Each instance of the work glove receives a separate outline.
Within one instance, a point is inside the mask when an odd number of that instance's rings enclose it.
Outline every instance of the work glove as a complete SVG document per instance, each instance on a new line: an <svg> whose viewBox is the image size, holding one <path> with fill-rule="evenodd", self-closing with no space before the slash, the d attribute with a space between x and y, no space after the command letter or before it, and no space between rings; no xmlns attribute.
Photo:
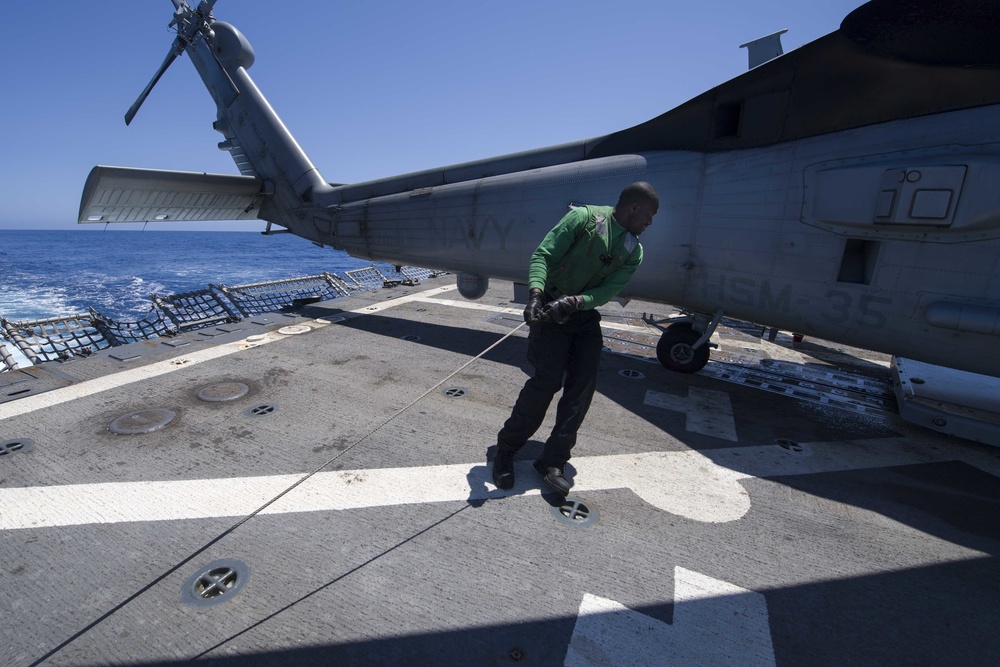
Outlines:
<svg viewBox="0 0 1000 667"><path fill-rule="evenodd" d="M536 288L532 288L529 293L529 299L523 314L525 322L530 326L540 322L543 308L542 300L543 300L542 290Z"/></svg>
<svg viewBox="0 0 1000 667"><path fill-rule="evenodd" d="M552 301L545 305L542 311L541 320L546 321L553 322L557 324L564 324L573 313L583 308L584 303L582 298L575 296L564 296L556 300Z"/></svg>

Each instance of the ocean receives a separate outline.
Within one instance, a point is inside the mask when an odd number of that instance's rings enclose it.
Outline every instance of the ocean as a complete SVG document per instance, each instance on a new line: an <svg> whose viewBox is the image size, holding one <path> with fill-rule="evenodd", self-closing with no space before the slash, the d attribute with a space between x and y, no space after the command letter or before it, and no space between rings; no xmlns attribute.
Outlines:
<svg viewBox="0 0 1000 667"><path fill-rule="evenodd" d="M344 271L371 266L373 262L353 258L341 251L316 246L289 233L266 237L256 232L123 231L90 229L86 230L0 230L0 317L15 322L86 312L88 306L117 321L137 321L146 315L152 306L149 294L168 295L203 289L210 284L239 285L313 275L325 272L343 275Z"/></svg>

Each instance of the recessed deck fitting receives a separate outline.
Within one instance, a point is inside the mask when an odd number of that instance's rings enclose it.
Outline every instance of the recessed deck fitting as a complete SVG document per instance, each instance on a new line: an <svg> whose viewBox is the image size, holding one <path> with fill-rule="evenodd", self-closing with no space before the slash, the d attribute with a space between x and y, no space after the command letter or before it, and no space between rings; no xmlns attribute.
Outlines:
<svg viewBox="0 0 1000 667"><path fill-rule="evenodd" d="M401 340L409 342L417 342L421 340L420 336L410 334L400 337Z"/></svg>
<svg viewBox="0 0 1000 667"><path fill-rule="evenodd" d="M617 373L621 376L626 378L640 380L638 379L643 379L646 377L644 373L635 370L629 369L622 369Z"/></svg>
<svg viewBox="0 0 1000 667"><path fill-rule="evenodd" d="M464 397L467 392L465 388L459 387L450 387L441 390L441 394L449 398L455 399Z"/></svg>
<svg viewBox="0 0 1000 667"><path fill-rule="evenodd" d="M576 527L584 527L592 525L598 522L599 518L599 514L596 508L589 507L579 500L573 498L567 497L558 505L550 508L553 514L560 522Z"/></svg>
<svg viewBox="0 0 1000 667"><path fill-rule="evenodd" d="M33 441L29 439L15 439L0 442L0 458L4 458L14 454L27 452L33 445Z"/></svg>
<svg viewBox="0 0 1000 667"><path fill-rule="evenodd" d="M811 456L813 452L809 446L787 438L779 438L774 441L776 445L787 453L799 456Z"/></svg>
<svg viewBox="0 0 1000 667"><path fill-rule="evenodd" d="M176 417L176 413L168 409L155 408L136 411L116 418L109 426L109 430L117 434L136 434L152 432L163 428L172 422Z"/></svg>
<svg viewBox="0 0 1000 667"><path fill-rule="evenodd" d="M243 414L252 417L260 417L269 415L276 411L277 407L272 404L259 404L243 410Z"/></svg>
<svg viewBox="0 0 1000 667"><path fill-rule="evenodd" d="M210 402L218 402L234 400L246 395L249 391L249 386L241 382L225 382L208 385L202 388L197 393L197 398L203 401Z"/></svg>
<svg viewBox="0 0 1000 667"><path fill-rule="evenodd" d="M232 599L248 582L250 573L248 566L241 561L233 559L221 559L206 565L188 579L183 586L181 592L181 602L195 606L212 606Z"/></svg>

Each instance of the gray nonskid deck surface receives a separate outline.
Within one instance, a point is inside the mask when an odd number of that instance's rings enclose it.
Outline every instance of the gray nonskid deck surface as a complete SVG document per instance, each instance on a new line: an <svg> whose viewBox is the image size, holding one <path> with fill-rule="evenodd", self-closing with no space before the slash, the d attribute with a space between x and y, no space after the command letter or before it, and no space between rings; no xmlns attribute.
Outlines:
<svg viewBox="0 0 1000 667"><path fill-rule="evenodd" d="M61 364L58 371L82 381L34 398L0 404L0 441L27 437L32 449L0 459L0 578L6 608L0 636L0 665L175 664L197 658L206 664L635 665L643 664L766 665L1000 664L997 558L1000 541L1000 451L907 425L890 412L840 409L755 388L729 371L747 355L774 360L766 368L823 375L831 361L878 384L887 378L882 359L810 340L794 347L783 335L776 346L737 329L724 330L710 371L688 376L670 373L650 359L655 338L616 304L604 308L610 348L602 358L598 391L568 469L577 484L570 496L598 520L569 524L530 466L553 417L517 457L517 486L506 494L493 488L485 458L528 372L524 328L457 374L446 377L516 327L521 307L510 303L510 284L495 285L480 302L464 302L443 279L329 302L213 337L203 336L180 348L145 342L143 357L123 362L101 357ZM244 588L214 606L182 602L182 587L200 568L222 558L247 565ZM113 435L107 427L117 416L149 408L170 408L178 417L162 430L138 435ZM195 397L200 387L242 381L251 391L234 401L207 403ZM296 480L323 469L259 515L240 522ZM632 303L628 313L665 312L662 306ZM254 418L244 411L262 404L274 412ZM277 334L292 324L309 327L305 334ZM159 363L171 370L145 378ZM101 392L86 389L115 377ZM267 342L245 342L266 332Z"/></svg>

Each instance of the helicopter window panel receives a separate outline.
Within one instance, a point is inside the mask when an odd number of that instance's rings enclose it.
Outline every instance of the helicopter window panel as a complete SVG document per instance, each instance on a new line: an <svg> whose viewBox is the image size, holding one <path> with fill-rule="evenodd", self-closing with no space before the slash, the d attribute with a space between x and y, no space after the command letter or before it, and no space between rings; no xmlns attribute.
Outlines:
<svg viewBox="0 0 1000 667"><path fill-rule="evenodd" d="M883 190L880 194L876 206L875 218L886 218L892 215L893 207L895 202L896 194L896 190Z"/></svg>
<svg viewBox="0 0 1000 667"><path fill-rule="evenodd" d="M942 220L946 218L948 214L953 192L949 190L917 190L914 194L909 217L916 219L933 219Z"/></svg>
<svg viewBox="0 0 1000 667"><path fill-rule="evenodd" d="M883 175L881 193L876 204L873 218L874 222L888 224L949 226L953 221L955 205L964 183L967 167L963 165L945 166L935 166L886 170ZM897 205L884 205L890 193Z"/></svg>

